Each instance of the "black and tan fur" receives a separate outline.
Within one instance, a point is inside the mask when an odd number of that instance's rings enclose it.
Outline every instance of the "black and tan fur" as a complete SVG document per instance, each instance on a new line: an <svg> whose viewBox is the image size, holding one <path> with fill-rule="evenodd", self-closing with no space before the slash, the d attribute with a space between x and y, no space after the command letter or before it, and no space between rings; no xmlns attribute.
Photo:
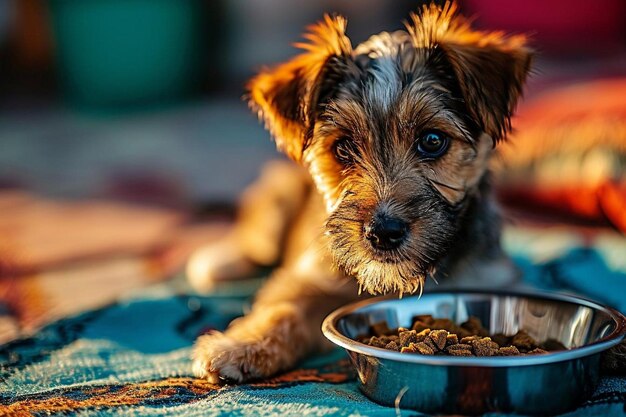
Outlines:
<svg viewBox="0 0 626 417"><path fill-rule="evenodd" d="M250 313L232 323L225 332L199 337L194 353L194 372L215 382L221 379L240 381L272 375L293 366L301 357L323 346L319 323L331 310L355 298L361 289L371 294L421 292L428 279L461 285L468 276L484 276L482 285L495 286L513 278L514 274L500 248L500 218L490 192L488 166L494 147L510 129L510 119L530 67L531 54L524 37L474 31L451 3L441 8L431 4L412 16L404 31L377 34L354 49L345 33L346 21L341 17L330 17L310 28L303 54L275 68L263 71L249 83L250 102L272 134L278 147L301 167L279 163L270 166L245 197L240 218L232 235L220 243L201 250L191 259L187 270L192 284L201 289L259 265L281 264L258 295ZM379 250L364 238L364 228L380 217L400 219L408 227L402 244L394 250ZM446 153L435 159L424 158L415 151L416 139L427 130L443 131L451 141ZM499 274L475 273L496 268Z"/></svg>

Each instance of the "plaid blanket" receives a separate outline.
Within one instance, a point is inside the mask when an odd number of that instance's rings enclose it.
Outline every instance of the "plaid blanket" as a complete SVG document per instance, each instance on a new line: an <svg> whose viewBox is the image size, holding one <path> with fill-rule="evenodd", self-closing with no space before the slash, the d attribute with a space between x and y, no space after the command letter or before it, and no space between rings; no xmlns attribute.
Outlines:
<svg viewBox="0 0 626 417"><path fill-rule="evenodd" d="M264 381L238 386L219 387L193 377L190 371L190 347L196 336L210 328L223 329L230 320L241 314L258 281L235 287L237 292L224 291L206 298L187 292L180 276L177 280L155 285L135 296L98 309L52 323L30 337L10 342L0 348L0 415L21 416L60 415L105 416L111 415L178 416L419 416L418 412L384 407L369 401L358 389L355 377L344 353L340 350L306 360L297 369ZM624 240L616 235L596 240L594 246L572 248L573 239L546 239L546 231L540 231L542 245L534 241L540 234L515 232L515 237L504 235L507 247L524 270L528 285L586 294L626 312L626 270L623 259ZM626 377L604 377L592 398L566 416L626 416ZM536 258L550 255L548 261Z"/></svg>

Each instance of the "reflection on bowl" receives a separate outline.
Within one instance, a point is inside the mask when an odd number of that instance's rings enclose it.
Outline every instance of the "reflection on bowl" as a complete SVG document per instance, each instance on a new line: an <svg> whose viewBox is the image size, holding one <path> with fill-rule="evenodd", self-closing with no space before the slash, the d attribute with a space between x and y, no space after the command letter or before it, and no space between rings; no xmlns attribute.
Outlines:
<svg viewBox="0 0 626 417"><path fill-rule="evenodd" d="M326 337L334 343L346 349L357 371L361 388L368 397L382 404L414 409L425 412L476 414L492 411L516 412L530 414L551 414L560 413L575 407L591 395L599 380L600 353L621 342L626 332L626 318L618 312L595 302L572 296L529 292L506 292L460 291L456 292L432 292L419 298L413 297L402 299L378 298L352 304L337 310L327 317L322 328ZM522 329L536 340L555 339L570 349L541 355L509 357L459 357L406 354L362 344L353 339L369 332L369 325L384 321L391 327L410 327L413 315L428 314L461 323L471 316L478 317L491 334L499 333L513 334Z"/></svg>

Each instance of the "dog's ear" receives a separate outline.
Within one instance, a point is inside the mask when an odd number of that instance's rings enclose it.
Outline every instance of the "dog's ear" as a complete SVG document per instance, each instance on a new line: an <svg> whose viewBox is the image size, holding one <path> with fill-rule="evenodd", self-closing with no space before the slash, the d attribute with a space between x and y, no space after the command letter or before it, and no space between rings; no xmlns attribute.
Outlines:
<svg viewBox="0 0 626 417"><path fill-rule="evenodd" d="M451 43L441 45L451 66L454 70L464 99L467 107L476 122L496 142L502 139L511 128L510 118L522 93L522 89L530 67L531 55L527 48L497 45L488 45L482 46Z"/></svg>
<svg viewBox="0 0 626 417"><path fill-rule="evenodd" d="M264 121L266 126L270 131L279 149L298 163L311 136L317 110L322 101L329 96L341 75L341 71L351 58L352 52L351 42L345 34L346 21L343 17L326 15L323 21L309 27L309 32L303 36L308 42L294 44L305 52L289 61L272 69L264 70L250 81L248 85L250 105Z"/></svg>
<svg viewBox="0 0 626 417"><path fill-rule="evenodd" d="M456 4L448 2L441 8L435 5L425 6L420 13L411 15L411 23L406 24L416 47L429 49L433 58L442 58L455 74L462 97L474 122L495 141L502 139L511 128L510 118L522 93L522 89L530 69L533 53L526 43L526 37L521 35L506 36L501 32L484 32L472 30L468 20L457 14Z"/></svg>

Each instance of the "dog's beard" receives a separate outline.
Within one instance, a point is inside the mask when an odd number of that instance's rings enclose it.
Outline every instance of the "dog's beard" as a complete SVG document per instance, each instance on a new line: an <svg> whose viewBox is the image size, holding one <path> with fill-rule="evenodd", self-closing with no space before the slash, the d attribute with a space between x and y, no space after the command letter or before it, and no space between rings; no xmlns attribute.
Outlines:
<svg viewBox="0 0 626 417"><path fill-rule="evenodd" d="M450 242L454 234L452 224L444 220L442 215L436 216L430 223L423 219L413 222L408 238L399 248L388 251L375 250L363 236L363 223L358 214L359 210L354 203L344 201L338 205L326 222L326 233L329 239L330 251L335 265L347 275L353 277L358 281L360 289L373 295L390 293L411 294L422 291L426 280L430 277L434 277L437 263L450 247Z"/></svg>

